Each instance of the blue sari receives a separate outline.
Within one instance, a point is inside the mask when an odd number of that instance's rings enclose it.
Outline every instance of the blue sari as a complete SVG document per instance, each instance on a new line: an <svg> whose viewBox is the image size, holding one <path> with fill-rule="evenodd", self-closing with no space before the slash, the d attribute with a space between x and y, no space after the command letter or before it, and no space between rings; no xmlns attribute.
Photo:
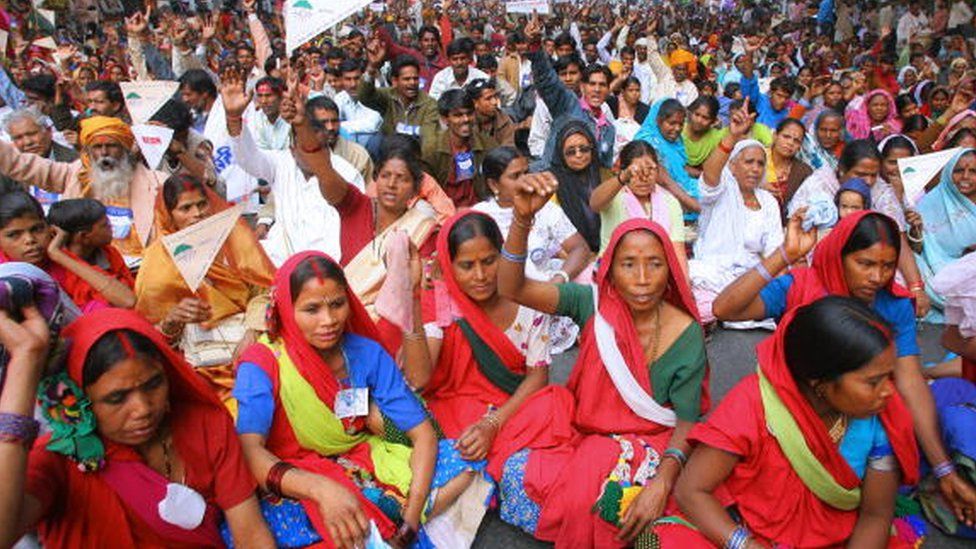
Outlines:
<svg viewBox="0 0 976 549"><path fill-rule="evenodd" d="M668 140L663 136L657 123L658 113L664 100L659 100L652 105L640 129L634 139L644 141L653 146L659 157L659 161L663 164L671 178L677 183L691 196L695 199L699 199L699 181L688 174L685 170L688 160L683 139L680 135L677 140L673 142Z"/></svg>
<svg viewBox="0 0 976 549"><path fill-rule="evenodd" d="M924 241L922 254L916 254L916 261L920 271L927 282L945 266L963 256L967 248L976 245L976 205L960 192L952 180L952 173L960 159L965 154L976 153L976 149L964 149L954 156L942 171L939 183L934 189L923 197L918 205L918 213L922 216L924 223ZM944 298L927 286L926 291L931 299L933 307L926 320L937 323L943 323Z"/></svg>

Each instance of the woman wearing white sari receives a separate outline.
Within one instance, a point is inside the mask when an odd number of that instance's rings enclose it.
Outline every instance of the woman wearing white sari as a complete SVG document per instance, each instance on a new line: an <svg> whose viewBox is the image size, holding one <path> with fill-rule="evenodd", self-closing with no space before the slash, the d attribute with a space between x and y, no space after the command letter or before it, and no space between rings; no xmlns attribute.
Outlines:
<svg viewBox="0 0 976 549"><path fill-rule="evenodd" d="M784 238L778 203L774 195L759 187L764 176L767 161L764 145L758 141L745 138L752 121L747 111L741 109L732 114L728 133L704 163L700 187L702 212L699 224L699 237L694 246L695 258L689 261L693 292L704 323L715 319L711 309L712 302L719 293L739 276L781 245Z"/></svg>

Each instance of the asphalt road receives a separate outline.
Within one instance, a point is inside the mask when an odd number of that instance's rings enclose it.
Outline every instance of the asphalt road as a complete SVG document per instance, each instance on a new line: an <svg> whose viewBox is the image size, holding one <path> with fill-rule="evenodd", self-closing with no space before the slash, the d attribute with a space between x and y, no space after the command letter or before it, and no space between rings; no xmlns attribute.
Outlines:
<svg viewBox="0 0 976 549"><path fill-rule="evenodd" d="M755 345L771 333L763 330L747 331L720 330L713 334L707 345L711 374L711 393L716 402L743 377L754 371L756 363ZM550 545L538 541L501 521L493 512L483 522L474 546L478 548L542 548ZM942 328L922 323L919 328L919 340L923 353L923 362L938 361L945 353L938 344ZM930 524L929 535L924 545L928 548L945 549L959 549L976 547L976 542L947 537ZM555 358L550 372L551 382L561 384L565 383L576 357L575 348Z"/></svg>

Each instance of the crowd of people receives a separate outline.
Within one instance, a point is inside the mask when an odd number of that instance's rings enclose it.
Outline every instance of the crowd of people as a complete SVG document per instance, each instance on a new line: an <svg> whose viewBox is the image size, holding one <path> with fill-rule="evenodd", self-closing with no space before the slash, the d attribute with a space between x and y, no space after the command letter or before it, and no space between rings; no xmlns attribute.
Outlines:
<svg viewBox="0 0 976 549"><path fill-rule="evenodd" d="M976 14L969 0L727 0L549 3L547 13L512 13L504 0L390 0L368 4L296 47L287 33L315 2L181 0L48 2L6 0L0 11L0 546L39 543L45 547L470 547L488 512L528 535L559 547L917 547L931 528L976 540L976 113ZM714 330L766 330L755 370L722 396L710 392L710 371L727 369L729 359L706 349ZM203 281L188 276L178 243L233 215L211 256L197 254ZM137 86L155 83L177 90L148 113L133 108ZM154 165L133 127L167 129L168 146ZM923 365L918 331L939 330L942 360ZM937 166L923 186L901 160L924 156ZM566 385L550 383L549 368L563 352L574 361Z"/></svg>

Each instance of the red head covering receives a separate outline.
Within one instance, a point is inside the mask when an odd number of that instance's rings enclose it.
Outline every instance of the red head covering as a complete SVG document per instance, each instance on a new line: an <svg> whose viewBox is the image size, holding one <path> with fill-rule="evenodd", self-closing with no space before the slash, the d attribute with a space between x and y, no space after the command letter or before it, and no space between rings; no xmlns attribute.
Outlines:
<svg viewBox="0 0 976 549"><path fill-rule="evenodd" d="M824 240L818 243L813 256L812 267L797 268L789 271L794 280L787 295L787 309L791 310L827 295L849 296L850 292L844 274L842 251L861 220L868 216L878 216L888 223L895 223L890 218L876 211L862 210L851 214L841 220ZM885 286L894 296L907 298L912 295L895 282L893 277Z"/></svg>
<svg viewBox="0 0 976 549"><path fill-rule="evenodd" d="M294 312L294 303L292 299L291 274L305 261L312 258L318 258L332 264L336 269L341 270L340 265L327 255L317 251L307 251L292 256L276 271L272 293L272 301L269 312L269 331L284 342L287 351L295 366L301 374L314 388L321 402L332 404L341 385L317 350L308 343L297 325ZM376 341L380 338L376 327L358 298L347 285L345 291L351 313L344 328L344 333L353 333ZM260 362L258 360L249 360L247 351L240 361ZM316 272L320 279L326 274ZM262 346L251 346L258 349Z"/></svg>
<svg viewBox="0 0 976 549"><path fill-rule="evenodd" d="M83 369L85 361L92 347L104 336L110 332L121 330L130 330L148 338L165 358L163 366L169 383L170 401L193 402L208 405L223 410L223 406L203 378L197 375L181 355L174 351L159 332L144 318L132 310L108 308L86 314L68 326L63 333L63 337L72 343L67 358L67 373L80 388L83 384ZM125 349L131 350L131 342L124 336L118 335Z"/></svg>
<svg viewBox="0 0 976 549"><path fill-rule="evenodd" d="M757 346L758 361L762 372L775 388L777 394L790 411L803 433L807 445L818 461L822 463L840 485L849 490L860 484L860 480L833 443L822 421L798 388L787 365L785 355L785 334L798 309L791 309L781 321L775 333ZM888 400L880 416L892 447L902 469L902 484L912 485L918 481L918 463L919 457L914 433L912 416L905 406L899 394L895 392Z"/></svg>
<svg viewBox="0 0 976 549"><path fill-rule="evenodd" d="M524 357L501 330L495 326L482 308L468 297L459 286L453 275L452 261L449 248L449 235L454 226L463 219L476 216L484 218L491 224L495 223L491 217L483 213L471 210L463 210L446 221L438 234L436 246L437 256L444 283L450 296L464 319L468 321L478 334L506 364L520 364L524 367Z"/></svg>
<svg viewBox="0 0 976 549"><path fill-rule="evenodd" d="M604 253L600 259L600 266L595 278L599 293L599 312L612 327L617 338L616 342L634 377L643 388L652 394L650 373L630 310L612 282L611 269L616 248L627 234L636 231L649 231L660 241L665 252L669 270L664 300L675 307L691 315L695 322L699 322L697 307L669 237L660 225L645 219L630 219L616 228ZM584 431L628 432L646 432L651 423L636 415L623 401L606 371L596 343L592 319L582 333L580 353L567 387L577 396L576 424ZM702 390L703 413L709 407L707 374Z"/></svg>

